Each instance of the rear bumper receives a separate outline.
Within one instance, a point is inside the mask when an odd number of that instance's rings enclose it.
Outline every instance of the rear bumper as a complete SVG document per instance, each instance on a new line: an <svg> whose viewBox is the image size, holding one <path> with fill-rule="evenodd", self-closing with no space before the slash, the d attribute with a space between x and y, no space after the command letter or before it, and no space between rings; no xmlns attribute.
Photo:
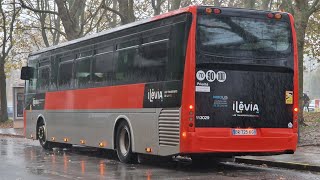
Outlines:
<svg viewBox="0 0 320 180"><path fill-rule="evenodd" d="M298 134L293 132L293 129L277 128L262 128L257 129L257 135L253 136L234 136L231 132L231 128L196 128L195 132L188 132L186 137L181 137L180 154L207 153L229 153L245 155L248 154L257 154L264 153L279 154L291 152L295 152L298 138Z"/></svg>

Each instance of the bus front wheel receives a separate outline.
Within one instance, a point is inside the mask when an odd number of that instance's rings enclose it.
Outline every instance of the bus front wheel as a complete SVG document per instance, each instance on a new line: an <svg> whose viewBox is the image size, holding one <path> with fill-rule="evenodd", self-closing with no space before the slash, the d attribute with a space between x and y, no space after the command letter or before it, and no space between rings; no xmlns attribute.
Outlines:
<svg viewBox="0 0 320 180"><path fill-rule="evenodd" d="M51 148L50 144L51 143L47 141L46 132L46 127L44 122L42 121L41 120L38 124L37 129L37 134L40 144L43 148L48 150L49 149Z"/></svg>
<svg viewBox="0 0 320 180"><path fill-rule="evenodd" d="M122 121L119 125L117 129L116 138L116 149L117 155L120 161L124 163L130 163L134 162L136 156L137 155L132 152L132 139L129 126L127 122L126 121Z"/></svg>

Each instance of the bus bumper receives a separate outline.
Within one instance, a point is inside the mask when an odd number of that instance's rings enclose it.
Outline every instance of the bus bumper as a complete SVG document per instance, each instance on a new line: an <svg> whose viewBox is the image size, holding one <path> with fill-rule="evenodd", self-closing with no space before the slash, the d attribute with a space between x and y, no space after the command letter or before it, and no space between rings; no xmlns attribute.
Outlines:
<svg viewBox="0 0 320 180"><path fill-rule="evenodd" d="M236 136L231 134L232 128L196 128L194 132L187 132L185 137L181 137L180 152L182 154L207 153L225 153L237 155L253 155L266 153L277 154L289 153L293 153L296 149L298 138L298 134L294 133L294 129L276 128L257 128L257 135L244 135Z"/></svg>

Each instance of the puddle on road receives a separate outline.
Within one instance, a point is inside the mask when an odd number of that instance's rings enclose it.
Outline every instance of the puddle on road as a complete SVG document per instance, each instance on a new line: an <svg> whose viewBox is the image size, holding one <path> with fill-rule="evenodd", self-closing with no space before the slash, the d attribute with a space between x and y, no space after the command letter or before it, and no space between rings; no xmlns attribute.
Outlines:
<svg viewBox="0 0 320 180"><path fill-rule="evenodd" d="M8 141L2 140L0 143L0 171L1 175L0 180L3 176L7 179L64 179L121 179L147 179L164 179L173 178L177 179L182 178L199 179L207 179L211 178L224 179L230 179L242 177L245 179L253 179L256 177L265 176L269 173L268 177L276 177L271 174L280 174L276 176L285 177L292 172L288 173L278 170L271 170L267 168L251 167L229 163L216 163L195 165L188 163L179 163L166 161L162 162L152 159L141 164L125 164L121 163L117 160L114 152L108 151L104 154L97 150L86 148L82 148L76 147L65 151L61 149L56 149L52 151L45 151L37 142L21 139L18 144L13 140ZM312 179L313 174L311 174L309 179Z"/></svg>

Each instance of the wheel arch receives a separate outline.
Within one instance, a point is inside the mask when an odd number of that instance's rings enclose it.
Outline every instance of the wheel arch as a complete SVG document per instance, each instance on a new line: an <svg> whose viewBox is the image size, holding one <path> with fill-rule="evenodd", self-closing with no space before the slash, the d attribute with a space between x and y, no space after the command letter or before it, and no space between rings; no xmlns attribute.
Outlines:
<svg viewBox="0 0 320 180"><path fill-rule="evenodd" d="M117 117L114 123L113 129L112 140L113 142L112 143L113 149L116 149L116 139L117 129L121 122L123 121L127 122L128 126L129 124L131 138L132 146L132 151L135 151L135 142L133 134L133 129L130 121L128 117L124 115L121 115Z"/></svg>

